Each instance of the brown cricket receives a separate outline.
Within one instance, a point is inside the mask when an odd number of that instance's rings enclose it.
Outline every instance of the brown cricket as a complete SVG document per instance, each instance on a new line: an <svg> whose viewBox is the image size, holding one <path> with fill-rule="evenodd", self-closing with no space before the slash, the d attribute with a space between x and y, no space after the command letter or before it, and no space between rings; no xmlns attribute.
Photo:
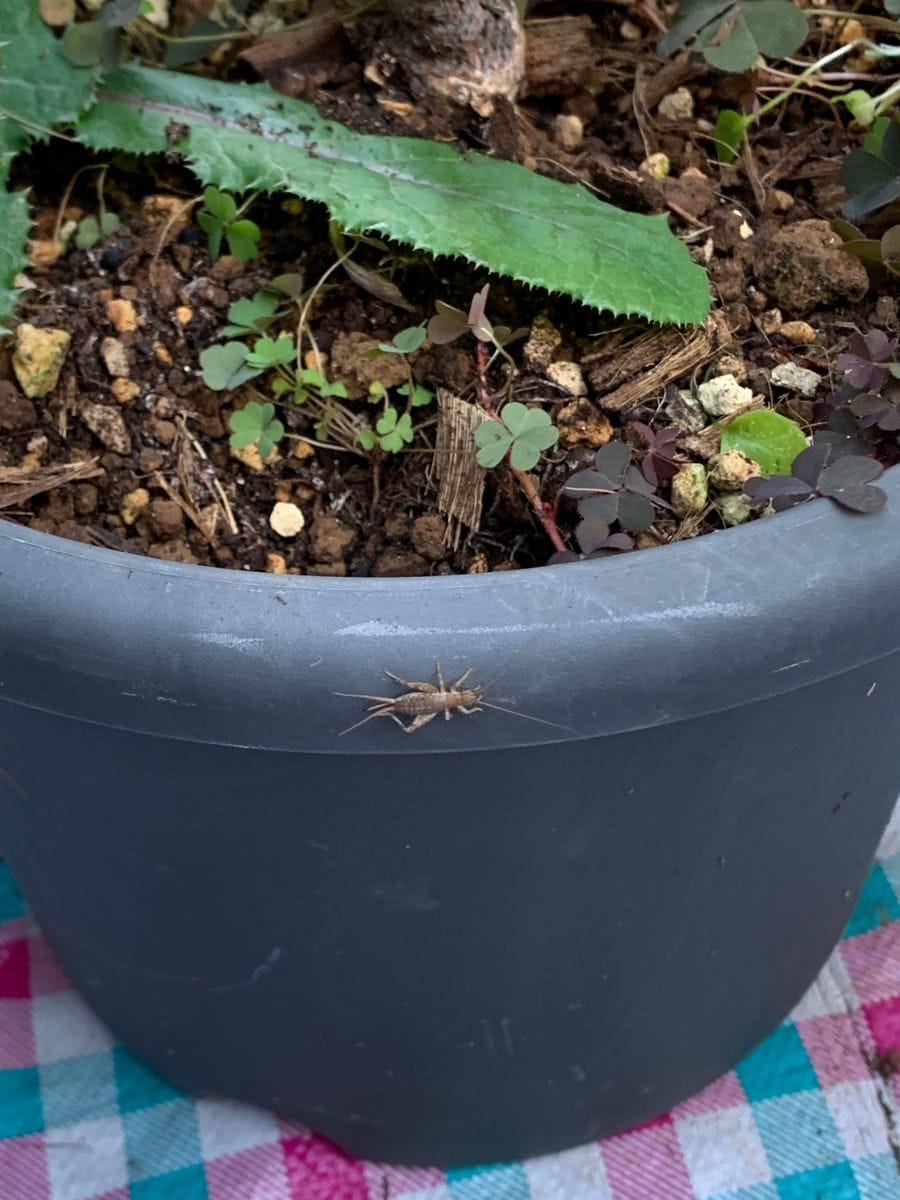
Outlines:
<svg viewBox="0 0 900 1200"><path fill-rule="evenodd" d="M465 715L471 715L489 708L572 732L569 728L483 700L483 685L462 686L475 668L470 667L455 681L448 686L444 680L440 663L435 663L437 683L405 680L385 668L384 673L391 679L409 690L396 697L351 693L334 693L339 696L374 701L370 706L366 717L340 732L341 737L375 718L385 716L393 720L406 733L413 733L441 714L449 721L455 710ZM401 717L411 718L407 724Z"/></svg>

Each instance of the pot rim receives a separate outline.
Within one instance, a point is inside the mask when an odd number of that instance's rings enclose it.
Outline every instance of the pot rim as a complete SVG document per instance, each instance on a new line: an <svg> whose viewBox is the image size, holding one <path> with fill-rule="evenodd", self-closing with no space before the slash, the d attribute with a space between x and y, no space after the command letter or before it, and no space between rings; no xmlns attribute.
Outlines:
<svg viewBox="0 0 900 1200"><path fill-rule="evenodd" d="M665 547L600 560L470 576L369 579L287 576L174 563L92 547L0 520L0 698L83 720L177 739L305 752L414 753L512 747L608 735L694 717L799 689L900 649L900 466L882 476L889 503L879 514L854 515L820 499L768 518ZM338 697L338 691L397 695L382 668L412 680L431 680L439 660L449 681L471 666L476 683L491 679L485 698L521 710L511 716L494 710L432 722L407 739L392 721L374 720L342 738L341 731L366 714L365 702ZM760 569L777 560L777 573Z"/></svg>

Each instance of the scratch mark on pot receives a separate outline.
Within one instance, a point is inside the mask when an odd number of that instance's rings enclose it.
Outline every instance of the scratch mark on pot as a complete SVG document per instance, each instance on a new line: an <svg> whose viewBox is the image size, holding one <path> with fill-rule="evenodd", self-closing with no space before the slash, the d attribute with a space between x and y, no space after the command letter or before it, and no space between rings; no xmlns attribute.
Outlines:
<svg viewBox="0 0 900 1200"><path fill-rule="evenodd" d="M253 969L248 979L242 981L214 986L208 990L212 993L219 994L250 986L258 982L265 974L269 973L282 956L282 950L280 946L274 946L263 962Z"/></svg>
<svg viewBox="0 0 900 1200"><path fill-rule="evenodd" d="M308 669L312 669L316 667L322 663L325 659L321 657L313 661L308 664Z"/></svg>
<svg viewBox="0 0 900 1200"><path fill-rule="evenodd" d="M491 1057L496 1057L497 1052L496 1045L489 1021L485 1019L481 1019L479 1023L481 1025L486 1048Z"/></svg>
<svg viewBox="0 0 900 1200"><path fill-rule="evenodd" d="M581 1066L574 1064L571 1069L574 1081L579 1084L584 1082L587 1078L587 1074Z"/></svg>
<svg viewBox="0 0 900 1200"><path fill-rule="evenodd" d="M26 800L27 794L25 790L8 771L4 769L0 769L0 780L4 781L22 798Z"/></svg>
<svg viewBox="0 0 900 1200"><path fill-rule="evenodd" d="M371 898L381 900L388 911L401 912L426 912L439 908L439 902L431 896L431 882L425 877L418 877L409 881L383 882L374 884L368 893Z"/></svg>
<svg viewBox="0 0 900 1200"><path fill-rule="evenodd" d="M872 683L871 687L867 691L866 698L870 698L876 689L877 685L877 681Z"/></svg>
<svg viewBox="0 0 900 1200"><path fill-rule="evenodd" d="M370 1117L363 1114L355 1113L345 1113L320 1105L310 1106L310 1111L319 1115L330 1116L345 1122L352 1123L369 1125L376 1128L381 1128L384 1123L380 1118Z"/></svg>
<svg viewBox="0 0 900 1200"><path fill-rule="evenodd" d="M171 704L180 707L192 708L197 706L194 702L190 702L179 700L178 698L165 695L158 695L154 697L156 701Z"/></svg>
<svg viewBox="0 0 900 1200"><path fill-rule="evenodd" d="M511 1058L514 1054L514 1047L511 1035L510 1024L510 1019L506 1017L500 1018L500 1023L504 1044L507 1053Z"/></svg>
<svg viewBox="0 0 900 1200"><path fill-rule="evenodd" d="M265 645L265 639L257 637L242 637L224 632L208 631L204 631L190 635L190 640L197 641L207 644L222 646L230 649L247 652L255 652L257 648Z"/></svg>
<svg viewBox="0 0 900 1200"><path fill-rule="evenodd" d="M486 634L493 636L520 633L554 632L562 629L612 626L619 625L650 625L663 624L673 620L712 617L751 617L757 615L757 606L747 602L726 602L709 601L644 611L616 614L610 613L601 618L577 619L573 621L533 622L484 626L414 628L409 626L371 620L338 628L332 636L361 638L414 636L418 638L427 637L455 637Z"/></svg>
<svg viewBox="0 0 900 1200"><path fill-rule="evenodd" d="M792 670L800 666L805 665L811 662L811 659L803 659L775 669L774 674L778 674L787 671Z"/></svg>

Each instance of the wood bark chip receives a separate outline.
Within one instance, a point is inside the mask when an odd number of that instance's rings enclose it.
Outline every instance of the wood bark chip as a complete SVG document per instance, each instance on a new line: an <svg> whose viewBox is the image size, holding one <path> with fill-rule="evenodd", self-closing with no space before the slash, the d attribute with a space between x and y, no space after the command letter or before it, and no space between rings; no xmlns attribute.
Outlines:
<svg viewBox="0 0 900 1200"><path fill-rule="evenodd" d="M594 23L588 14L530 19L525 24L525 77L522 88L525 95L567 95L580 89L587 83L599 60L600 52L592 43Z"/></svg>
<svg viewBox="0 0 900 1200"><path fill-rule="evenodd" d="M463 525L468 529L477 529L480 522L485 472L476 460L477 451L473 434L483 418L477 407L446 389L437 388L438 424L436 440L435 471L440 480L437 502L438 510L447 517L446 544L454 550L459 548Z"/></svg>
<svg viewBox="0 0 900 1200"><path fill-rule="evenodd" d="M603 347L583 360L600 405L606 411L624 411L658 395L669 383L705 362L731 340L730 331L722 318L711 317L703 325L687 331L671 326L650 329L623 343L618 337L610 347ZM592 361L597 364L590 370Z"/></svg>
<svg viewBox="0 0 900 1200"><path fill-rule="evenodd" d="M13 507L26 501L36 495L76 481L80 481L102 475L104 471L96 465L96 459L35 467L0 467L0 509Z"/></svg>
<svg viewBox="0 0 900 1200"><path fill-rule="evenodd" d="M410 78L432 93L462 105L469 105L481 116L490 116L496 95L514 101L524 74L525 58L525 38L516 0L424 0L416 5L404 0L389 0L388 7L399 27L389 46L383 43L383 51L398 61Z"/></svg>
<svg viewBox="0 0 900 1200"><path fill-rule="evenodd" d="M285 95L295 97L304 95L308 90L337 80L353 60L353 51L338 14L330 6L293 29L261 40L241 52L239 58L247 63L275 89Z"/></svg>

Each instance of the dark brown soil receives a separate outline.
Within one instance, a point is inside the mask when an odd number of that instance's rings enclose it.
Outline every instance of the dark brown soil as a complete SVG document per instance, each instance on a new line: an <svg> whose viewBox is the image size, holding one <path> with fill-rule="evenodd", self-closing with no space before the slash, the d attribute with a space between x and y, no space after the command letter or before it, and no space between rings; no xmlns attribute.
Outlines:
<svg viewBox="0 0 900 1200"><path fill-rule="evenodd" d="M433 407L415 411L422 429L409 452L384 457L375 473L362 451L321 449L303 409L294 408L283 418L292 436L268 462L228 446L228 415L255 395L249 386L232 393L212 392L201 380L198 355L218 339L229 304L285 272L299 272L310 285L335 261L322 209L261 199L249 214L263 229L262 256L247 265L226 256L211 263L203 235L193 223L167 224L174 209L199 191L189 174L159 161L135 171L110 167L106 202L122 219L120 230L88 251L72 249L46 262L57 220L74 221L97 208L90 175L81 175L62 215L58 212L66 182L87 159L54 150L53 161L43 147L18 165L18 183L33 187L35 224L30 281L18 316L22 321L71 333L72 343L57 387L46 399L31 401L21 393L7 351L0 353L0 469L29 467L47 488L12 502L0 485L2 517L81 541L170 560L276 572L363 576L441 574L540 565L553 550L505 468L488 473L481 524L450 548L431 468L435 435ZM738 102L748 81L707 72L691 58L665 63L651 51L656 37L622 38L623 9L560 4L548 14L589 14L584 68L566 77L558 95L536 65L519 108L500 104L490 118L428 102L396 80L364 78L359 45L321 59L304 94L330 115L365 131L433 136L523 163L564 180L579 179L613 202L642 212L669 211L672 226L708 269L717 303L705 346L674 376L659 378L651 352L633 358L629 379L616 369L643 328L498 279L491 280L490 314L495 323L530 328L541 314L559 333L549 353L516 342L515 398L542 397L564 434L535 474L541 496L552 504L563 480L615 432L640 447L632 420L668 425L660 410L666 385L685 387L726 371L809 429L816 422L813 401L772 387L769 371L785 361L820 372L826 391L831 365L853 330L897 332L896 301L869 288L856 260L831 247L828 223L840 214L840 160L860 139L817 100L798 96L752 134L753 154L741 166L723 167L714 160L709 130L721 105ZM393 279L415 310L408 313L371 295L339 271L331 276L313 311L312 328L330 377L347 383L350 408L367 411L365 385L398 364L365 357L366 348L431 315L436 298L464 308L487 278L457 262L433 262L395 246ZM473 399L478 385L473 342L464 340L449 347L424 347L411 360L417 381ZM665 514L638 543L651 546L723 526L712 508L686 521ZM298 505L306 521L299 535L281 536L268 523L278 502ZM694 101L693 117L661 118L657 105L679 87L687 87ZM567 394L550 364L575 362L587 381L587 396ZM54 465L89 461L82 478L52 486ZM638 169L650 153L669 157L669 177L660 180ZM355 261L374 268L381 255L363 247ZM560 526L570 533L574 515L561 508ZM624 407L619 389L638 380ZM497 368L489 383L499 390L505 381Z"/></svg>

